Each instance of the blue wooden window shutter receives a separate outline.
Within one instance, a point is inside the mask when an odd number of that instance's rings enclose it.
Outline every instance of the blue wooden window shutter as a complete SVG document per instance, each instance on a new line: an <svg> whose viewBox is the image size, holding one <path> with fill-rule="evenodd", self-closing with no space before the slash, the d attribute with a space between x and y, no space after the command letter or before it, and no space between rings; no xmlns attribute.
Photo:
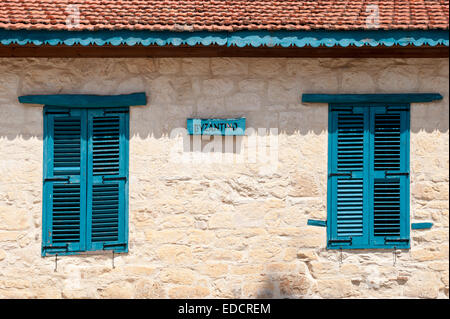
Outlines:
<svg viewBox="0 0 450 319"><path fill-rule="evenodd" d="M128 194L128 114L128 108L116 109L103 109L89 110L88 119L88 139L87 210L87 240L90 246L88 250L105 250L110 249L120 252L127 251L127 214L128 208L127 204Z"/></svg>
<svg viewBox="0 0 450 319"><path fill-rule="evenodd" d="M129 113L128 107L124 108L104 109L60 108L46 106L44 110L44 170L43 203L43 228L42 255L61 254L75 254L80 252L111 249L117 252L126 252L128 237L128 165Z"/></svg>
<svg viewBox="0 0 450 319"><path fill-rule="evenodd" d="M370 175L370 218L372 222L371 229L371 246L385 248L409 248L409 186L410 182L409 173L410 106L407 104L401 105L386 106L379 106L370 108Z"/></svg>
<svg viewBox="0 0 450 319"><path fill-rule="evenodd" d="M86 139L87 134L86 125L86 112L80 109L74 110L51 108L44 108L44 161L43 184L43 230L42 255L57 253L62 254L86 250L85 230L86 216L86 208L83 204L83 200L86 196L86 150L87 146Z"/></svg>
<svg viewBox="0 0 450 319"><path fill-rule="evenodd" d="M387 106L329 104L329 123L328 216L328 249L343 248L363 249L368 248L409 248L409 104L398 104Z"/></svg>
<svg viewBox="0 0 450 319"><path fill-rule="evenodd" d="M329 169L329 181L330 197L329 205L331 212L329 220L330 224L328 240L328 247L352 247L368 245L369 241L369 219L366 213L369 185L366 178L369 170L368 159L368 140L369 133L368 129L369 117L364 108L331 106L330 126L331 142Z"/></svg>

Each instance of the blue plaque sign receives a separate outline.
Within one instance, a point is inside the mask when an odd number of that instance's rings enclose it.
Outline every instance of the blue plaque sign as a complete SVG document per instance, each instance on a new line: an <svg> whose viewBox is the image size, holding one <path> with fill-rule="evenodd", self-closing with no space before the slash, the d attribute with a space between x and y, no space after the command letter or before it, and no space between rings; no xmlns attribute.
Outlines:
<svg viewBox="0 0 450 319"><path fill-rule="evenodd" d="M212 135L235 136L240 136L244 135L245 129L245 118L226 119L187 119L187 130L190 135Z"/></svg>

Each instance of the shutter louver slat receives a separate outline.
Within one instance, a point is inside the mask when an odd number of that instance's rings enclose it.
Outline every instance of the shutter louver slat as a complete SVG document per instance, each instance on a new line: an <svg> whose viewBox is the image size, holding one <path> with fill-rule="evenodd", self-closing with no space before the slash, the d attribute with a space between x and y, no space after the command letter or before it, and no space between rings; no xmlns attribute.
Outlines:
<svg viewBox="0 0 450 319"><path fill-rule="evenodd" d="M337 143L337 169L339 172L358 171L363 171L364 165L363 161L364 153L364 114L338 114ZM337 236L361 236L363 231L363 179L356 179L338 178L337 183Z"/></svg>
<svg viewBox="0 0 450 319"><path fill-rule="evenodd" d="M119 172L119 146L120 120L119 116L111 116L107 117L93 117L93 175L117 175Z"/></svg>
<svg viewBox="0 0 450 319"><path fill-rule="evenodd" d="M55 183L53 186L53 201L52 208L53 212L52 235L52 242L55 243L79 243L81 234L80 227L81 201L80 184L74 184L68 185ZM80 175L81 147L81 118L75 117L54 117L53 146L53 175Z"/></svg>
<svg viewBox="0 0 450 319"><path fill-rule="evenodd" d="M359 179L350 180L338 179L337 212L337 232L338 236L361 236L363 227L363 181Z"/></svg>
<svg viewBox="0 0 450 319"><path fill-rule="evenodd" d="M375 117L374 150L374 170L400 170L400 114L376 114Z"/></svg>
<svg viewBox="0 0 450 319"><path fill-rule="evenodd" d="M407 153L406 144L407 140L404 133L407 128L409 116L409 107L393 111L388 107L378 107L373 110L372 118L373 146L373 162L372 166L374 178L372 184L372 205L373 213L372 217L373 229L373 244L379 246L395 246L401 243L396 241L406 239L406 225L409 212L406 211L407 203L407 189L409 189L409 183ZM404 241L403 245L408 245L408 241Z"/></svg>
<svg viewBox="0 0 450 319"><path fill-rule="evenodd" d="M93 117L92 132L92 137L93 159L92 168L94 176L118 175L120 166L120 116L108 116L106 117ZM94 184L92 188L92 228L91 230L92 242L113 242L118 240L119 230L119 184L116 183L112 184Z"/></svg>
<svg viewBox="0 0 450 319"><path fill-rule="evenodd" d="M382 182L374 182L374 232L375 236L400 236L400 183L397 179L392 181Z"/></svg>
<svg viewBox="0 0 450 319"><path fill-rule="evenodd" d="M363 162L364 130L364 118L363 114L339 114L338 119L338 160L338 171L362 170L363 166Z"/></svg>
<svg viewBox="0 0 450 319"><path fill-rule="evenodd" d="M92 221L92 242L105 241L118 241L119 215L119 184L108 184L106 185L94 185L93 188Z"/></svg>
<svg viewBox="0 0 450 319"><path fill-rule="evenodd" d="M80 206L80 185L78 184L65 185L61 184L53 184L53 214L52 237L52 241L55 243L62 242L66 243L71 242L80 242L80 215L81 211Z"/></svg>
<svg viewBox="0 0 450 319"><path fill-rule="evenodd" d="M53 173L55 176L60 175L80 175L81 147L81 119L73 117L54 117L53 149L54 155L53 154L54 171Z"/></svg>

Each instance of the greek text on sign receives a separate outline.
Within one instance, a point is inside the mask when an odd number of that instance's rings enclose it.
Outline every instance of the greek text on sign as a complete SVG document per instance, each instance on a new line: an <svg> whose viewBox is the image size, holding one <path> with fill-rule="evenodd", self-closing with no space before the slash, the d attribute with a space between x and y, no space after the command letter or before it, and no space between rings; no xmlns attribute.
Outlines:
<svg viewBox="0 0 450 319"><path fill-rule="evenodd" d="M235 136L239 136L244 135L245 129L245 118L237 118L233 119L187 119L187 128L190 135L214 135Z"/></svg>

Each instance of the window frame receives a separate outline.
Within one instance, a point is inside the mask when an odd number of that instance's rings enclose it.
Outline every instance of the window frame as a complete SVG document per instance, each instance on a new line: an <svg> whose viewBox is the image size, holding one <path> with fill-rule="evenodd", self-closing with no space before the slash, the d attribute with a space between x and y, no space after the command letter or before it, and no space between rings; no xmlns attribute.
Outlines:
<svg viewBox="0 0 450 319"><path fill-rule="evenodd" d="M327 192L327 219L326 223L327 231L327 249L333 250L338 249L410 249L410 245L411 241L410 236L410 175L410 131L411 109L410 103L370 103L366 102L362 103L358 102L354 103L328 103L328 135ZM403 231L402 238L409 240L406 242L396 242L380 244L376 242L374 234L373 219L373 199L371 195L373 192L373 182L376 178L369 178L368 182L368 198L363 198L363 202L371 203L364 208L363 214L368 214L368 234L366 234L368 242L362 245L353 246L337 244L330 245L329 240L333 238L333 226L331 221L333 217L333 181L330 176L333 168L333 158L335 143L333 143L334 139L334 117L332 114L332 107L341 106L364 108L368 114L367 116L369 121L365 130L368 129L368 140L363 143L368 143L370 153L364 155L364 161L368 160L369 172L373 165L373 140L374 136L371 123L373 118L372 107L380 107L407 108L408 112L402 112L401 114L408 114L405 119L404 115L401 120L405 128L401 135L406 141L403 147L405 154L405 167L409 175L405 184L404 206L404 213L401 215L400 226Z"/></svg>
<svg viewBox="0 0 450 319"><path fill-rule="evenodd" d="M43 172L42 195L42 224L41 255L42 257L54 255L75 255L112 250L116 253L127 253L129 244L128 242L129 232L129 173L130 111L129 107L74 107L44 105L43 110ZM88 243L88 201L91 196L87 193L89 174L88 167L93 164L89 162L89 132L90 122L89 124L90 113L99 111L111 113L122 113L123 117L120 122L123 126L123 130L119 131L123 134L123 145L124 149L120 151L123 156L120 160L124 166L125 179L123 188L119 192L123 192L124 208L123 212L119 211L119 218L123 218L124 228L118 231L119 237L122 235L123 243L106 245L100 250L92 241ZM48 112L67 114L73 111L82 113L81 117L85 119L85 127L81 123L81 138L87 139L80 144L85 144L80 151L80 156L83 160L80 164L80 183L85 183L84 190L84 198L80 198L80 215L83 210L84 216L80 218L80 245L83 249L72 251L63 248L49 249L47 245L49 220L52 216L51 202L46 199L47 193L45 179L48 173L53 154L52 145L50 140L53 136L53 133ZM81 154L84 150L85 154Z"/></svg>

